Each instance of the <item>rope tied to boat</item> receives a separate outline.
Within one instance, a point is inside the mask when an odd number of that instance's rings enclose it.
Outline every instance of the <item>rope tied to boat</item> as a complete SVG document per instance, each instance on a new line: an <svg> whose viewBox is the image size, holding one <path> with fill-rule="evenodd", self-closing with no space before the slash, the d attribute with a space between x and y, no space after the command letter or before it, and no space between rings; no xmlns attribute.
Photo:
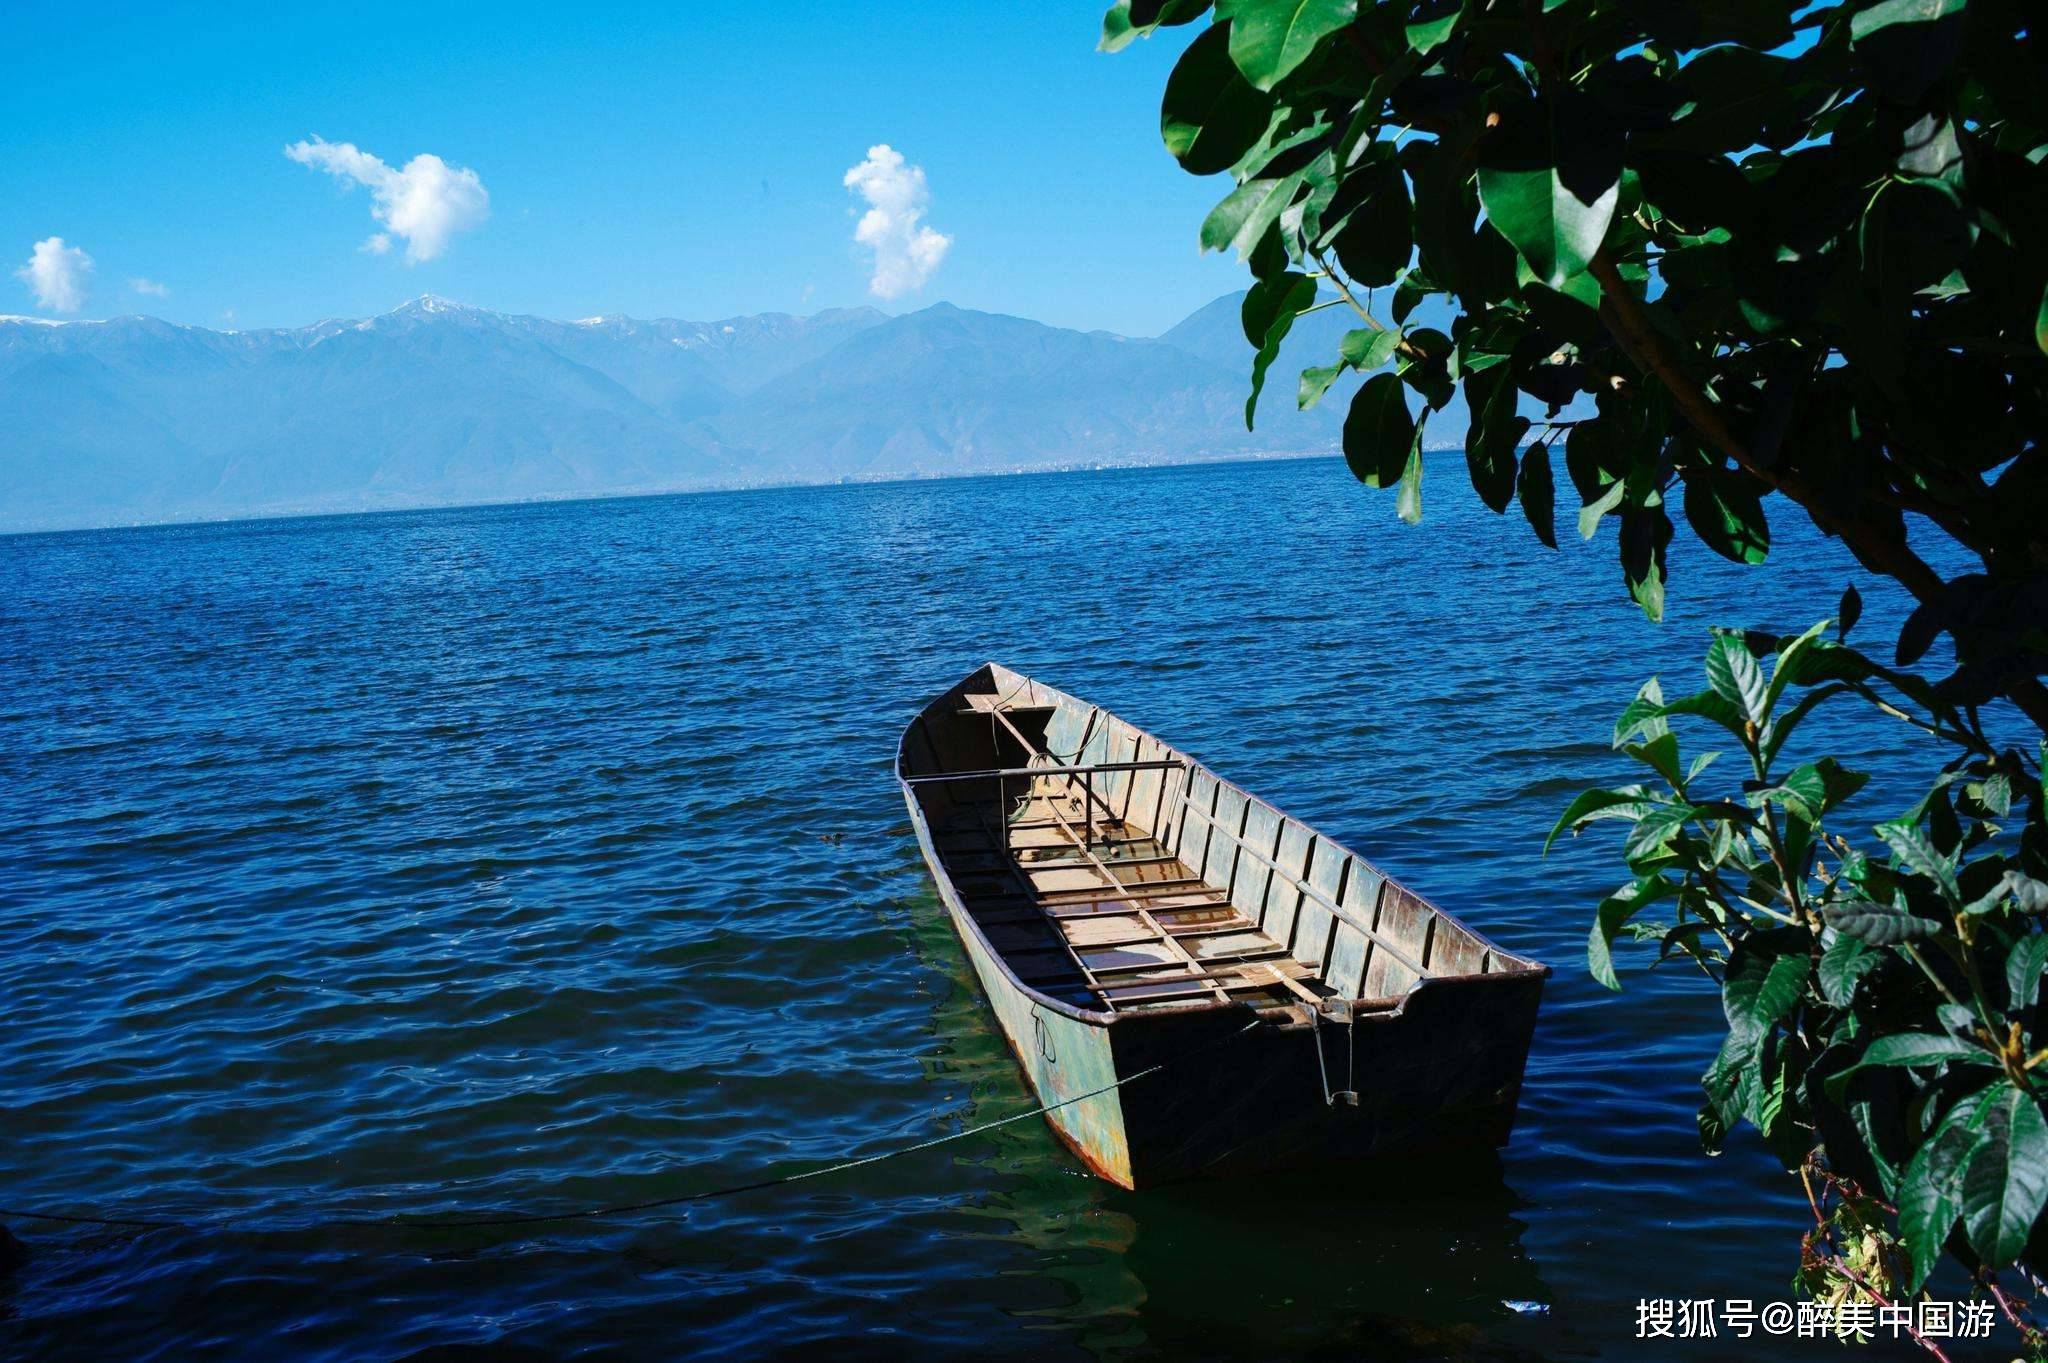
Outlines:
<svg viewBox="0 0 2048 1363"><path fill-rule="evenodd" d="M945 1145L1096 1098L1163 1071L1207 1051L1238 1040L1262 1024L1255 1017L1242 1028L1092 1090L1004 1117L902 1146L800 1172L664 1198L551 1213L523 1213L416 1219L397 1213L319 1217L302 1223L281 1222L231 1211L198 1212L186 1216L122 1217L59 1212L38 1208L0 1207L0 1217L117 1229L152 1230L241 1229L274 1233L300 1232L328 1228L416 1230L456 1230L521 1227L611 1218L729 1197L841 1173Z"/></svg>
<svg viewBox="0 0 2048 1363"><path fill-rule="evenodd" d="M1355 1086L1356 1040L1356 1013L1346 1013L1347 1052L1346 1088L1332 1091L1322 1038L1323 1027L1326 1020L1322 1006L1308 1007L1312 1023L1312 1036L1317 1054L1324 1098L1327 1107L1335 1107L1340 1100L1352 1107L1358 1107L1359 1097Z"/></svg>

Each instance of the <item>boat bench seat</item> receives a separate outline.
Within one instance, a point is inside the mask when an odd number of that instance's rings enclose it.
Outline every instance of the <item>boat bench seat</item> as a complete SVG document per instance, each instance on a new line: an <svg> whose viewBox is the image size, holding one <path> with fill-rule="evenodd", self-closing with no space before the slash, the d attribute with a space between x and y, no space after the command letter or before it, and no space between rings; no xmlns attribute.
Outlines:
<svg viewBox="0 0 2048 1363"><path fill-rule="evenodd" d="M965 707L955 713L964 715L1004 713L1009 714L1052 714L1058 709L1056 705L1021 702L992 694L968 694L961 697Z"/></svg>
<svg viewBox="0 0 2048 1363"><path fill-rule="evenodd" d="M1276 1007L1327 996L1333 991L1319 977L1319 962L1295 960L1286 945L1149 833L1118 820L1102 820L1090 828L1041 795L1008 821L992 800L959 811L938 830L937 851L971 918L1024 984L1075 1006L1114 1011L1176 1006L1205 998Z"/></svg>
<svg viewBox="0 0 2048 1363"><path fill-rule="evenodd" d="M1424 971L1432 948L1463 959L1462 941L1433 942L1432 912L1421 901L1380 903L1381 877L1361 863L1351 875L1342 863L1314 865L1314 836L1204 775L1199 782L1144 769L1147 742L1058 706L1018 703L1017 695L975 691L957 696L958 716L989 716L1023 756L1000 755L1000 765L1107 766L1091 780L1060 769L1002 788L959 790L936 829L937 852L970 917L1023 982L1055 997L1108 1011L1184 1005L1201 999L1288 1008L1329 998L1398 997ZM1055 742L1036 721L1046 714L1075 731Z"/></svg>

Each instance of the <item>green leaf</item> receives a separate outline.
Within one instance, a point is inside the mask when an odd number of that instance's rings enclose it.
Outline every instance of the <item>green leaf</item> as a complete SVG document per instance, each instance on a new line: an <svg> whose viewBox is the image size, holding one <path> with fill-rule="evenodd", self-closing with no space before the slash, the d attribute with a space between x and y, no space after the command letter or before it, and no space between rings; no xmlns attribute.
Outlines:
<svg viewBox="0 0 2048 1363"><path fill-rule="evenodd" d="M1598 818L1616 818L1639 819L1656 806L1638 789L1613 790L1595 789L1582 792L1572 800L1544 841L1542 850L1546 853L1559 835L1568 829L1576 830L1580 825Z"/></svg>
<svg viewBox="0 0 2048 1363"><path fill-rule="evenodd" d="M1700 1081L1709 1102L1700 1110L1700 1131L1703 1148L1710 1154L1719 1154L1729 1131L1742 1116L1743 1106L1740 1096L1744 1072L1762 1063L1761 1038L1740 1038L1731 1032L1724 1036L1721 1048Z"/></svg>
<svg viewBox="0 0 2048 1363"><path fill-rule="evenodd" d="M2035 932L2021 938L2012 947L2006 962L2006 980L2008 992L2007 1012L2018 1013L2032 1007L2036 1000L2043 971L2048 968L2048 933Z"/></svg>
<svg viewBox="0 0 2048 1363"><path fill-rule="evenodd" d="M1269 122L1270 102L1241 77L1228 52L1229 26L1218 23L1206 28L1187 48L1169 75L1162 100L1160 130L1167 149L1188 172L1204 176L1227 170L1258 142Z"/></svg>
<svg viewBox="0 0 2048 1363"><path fill-rule="evenodd" d="M1824 619L1812 626L1800 636L1781 648L1775 661L1765 699L1765 709L1767 713L1773 710L1787 685L1809 671L1802 665L1809 651L1824 632L1827 623Z"/></svg>
<svg viewBox="0 0 2048 1363"><path fill-rule="evenodd" d="M1317 405L1333 382L1347 367L1340 363L1335 365L1307 368L1301 372L1298 389L1297 404L1299 409L1305 410Z"/></svg>
<svg viewBox="0 0 2048 1363"><path fill-rule="evenodd" d="M1526 518L1540 541L1553 550L1558 548L1554 520L1555 490L1548 448L1540 444L1533 444L1523 453L1517 485L1517 494Z"/></svg>
<svg viewBox="0 0 2048 1363"><path fill-rule="evenodd" d="M1597 908L1588 941L1587 954L1589 973L1606 988L1618 991L1621 987L1612 963L1612 944L1620 929L1636 913L1655 902L1670 897L1678 888L1677 884L1660 877L1646 877L1603 901Z"/></svg>
<svg viewBox="0 0 2048 1363"><path fill-rule="evenodd" d="M1868 775L1841 767L1833 758L1821 758L1817 762L1802 765L1786 776L1778 785L1751 794L1751 802L1759 807L1768 802L1778 803L1809 824L1819 823L1823 815L1851 796L1869 780Z"/></svg>
<svg viewBox="0 0 2048 1363"><path fill-rule="evenodd" d="M1718 554L1733 561L1748 564L1762 563L1768 555L1770 539L1757 485L1746 476L1695 466L1686 473L1683 502L1685 513L1697 536Z"/></svg>
<svg viewBox="0 0 2048 1363"><path fill-rule="evenodd" d="M1797 7L1759 3L1755 0L1686 0L1682 3L1655 3L1651 0L1633 0L1630 6L1631 19L1639 18L1649 33L1666 43L1685 50L1731 42L1767 49L1792 40L1790 17Z"/></svg>
<svg viewBox="0 0 2048 1363"><path fill-rule="evenodd" d="M1242 259L1249 260L1262 239L1293 199L1301 183L1300 171L1284 177L1254 179L1244 183L1218 203L1201 225L1199 236L1203 251L1234 248Z"/></svg>
<svg viewBox="0 0 2048 1363"><path fill-rule="evenodd" d="M1954 1062L1958 1063L1991 1066L1996 1064L1996 1058L1981 1047L1953 1036L1906 1032L1883 1036L1872 1042L1856 1063L1832 1075L1827 1081L1828 1092L1838 1094L1851 1076L1865 1069L1884 1067L1922 1067Z"/></svg>
<svg viewBox="0 0 2048 1363"><path fill-rule="evenodd" d="M1959 52L1962 44L1961 24L1968 0L1884 0L1854 14L1850 21L1851 49L1868 70L1872 84L1894 100L1916 102Z"/></svg>
<svg viewBox="0 0 2048 1363"><path fill-rule="evenodd" d="M1519 251L1538 279L1562 290L1572 276L1584 271L1603 243L1618 202L1621 172L1621 141L1614 124L1583 98L1561 94L1543 103L1526 102L1501 110L1501 122L1479 142L1478 189L1487 220Z"/></svg>
<svg viewBox="0 0 2048 1363"><path fill-rule="evenodd" d="M2048 1201L2048 1125L2036 1100L2004 1079L1994 1085L1977 1114L1976 1123L1984 1137L1973 1149L1962 1183L1962 1217L1969 1244L1989 1269L2009 1266L2025 1249L2035 1221Z"/></svg>
<svg viewBox="0 0 2048 1363"><path fill-rule="evenodd" d="M1837 638L1845 641L1847 635L1861 618L1862 610L1862 597L1853 583L1845 588L1838 607L1838 618L1839 622Z"/></svg>
<svg viewBox="0 0 2048 1363"><path fill-rule="evenodd" d="M1623 747L1623 753L1647 764L1675 788L1684 784L1678 764L1679 754L1679 741L1677 735L1667 731L1643 743Z"/></svg>
<svg viewBox="0 0 2048 1363"><path fill-rule="evenodd" d="M1620 480L1607 485L1606 490L1596 499L1583 505L1578 520L1578 526L1583 539L1591 540L1597 528L1599 520L1618 506L1626 492L1626 484Z"/></svg>
<svg viewBox="0 0 2048 1363"><path fill-rule="evenodd" d="M1285 272L1272 278L1258 280L1247 293L1241 307L1241 322L1247 340L1258 347L1253 363L1250 392L1245 405L1245 422L1248 430L1253 428L1255 408L1268 370L1299 313L1314 303L1317 289L1315 281L1300 273Z"/></svg>
<svg viewBox="0 0 2048 1363"><path fill-rule="evenodd" d="M1783 147L1802 125L1801 104L1810 94L1799 63L1787 58L1738 46L1717 46L1686 60L1676 82L1690 98L1688 111L1671 126L1650 138L1655 149L1714 154L1756 143Z"/></svg>
<svg viewBox="0 0 2048 1363"><path fill-rule="evenodd" d="M1938 1261L1951 1228L1961 1213L1963 1175L1984 1136L1975 1119L1986 1098L1981 1092L1963 1099L1914 1153L1901 1180L1897 1200L1900 1235L1910 1257L1912 1268L1904 1287L1909 1294L1917 1292Z"/></svg>
<svg viewBox="0 0 2048 1363"><path fill-rule="evenodd" d="M1098 46L1098 51L1111 52L1119 51L1140 34L1130 18L1130 0L1117 0L1104 15Z"/></svg>
<svg viewBox="0 0 2048 1363"><path fill-rule="evenodd" d="M1356 282L1374 288L1393 282L1413 257L1413 211L1408 186L1397 161L1391 156L1376 157L1346 174L1323 220L1336 223L1328 238L1342 265Z"/></svg>
<svg viewBox="0 0 2048 1363"><path fill-rule="evenodd" d="M1934 287L1960 265L1976 237L1977 228L1955 187L1943 181L1924 179L1892 179L1874 196L1859 223L1857 239L1863 269L1876 287L1890 297Z"/></svg>
<svg viewBox="0 0 2048 1363"><path fill-rule="evenodd" d="M1395 324L1404 324L1422 299L1440 290L1416 269L1410 269L1403 274L1397 283L1393 300L1390 306L1390 314Z"/></svg>
<svg viewBox="0 0 2048 1363"><path fill-rule="evenodd" d="M2004 773L1996 773L1982 781L1966 787L1966 793L1985 812L1992 816L2001 818L2009 815L2011 807L2011 782Z"/></svg>
<svg viewBox="0 0 2048 1363"><path fill-rule="evenodd" d="M1822 956L1817 968L1817 980L1823 997L1831 1004L1839 1008L1846 1008L1851 1004L1857 984L1862 978L1880 965L1884 959L1882 953L1871 949L1858 939L1842 933Z"/></svg>
<svg viewBox="0 0 2048 1363"><path fill-rule="evenodd" d="M1723 985L1723 1002L1732 1040L1753 1042L1793 1010L1799 999L1811 970L1811 960L1803 949L1787 949L1776 955L1760 947L1763 934L1742 940L1730 959ZM1804 932L1792 934L1804 938Z"/></svg>
<svg viewBox="0 0 2048 1363"><path fill-rule="evenodd" d="M1640 687L1636 695L1624 709L1613 727L1611 745L1618 750L1639 734L1647 741L1671 731L1665 719L1666 706L1659 679L1653 676Z"/></svg>
<svg viewBox="0 0 2048 1363"><path fill-rule="evenodd" d="M1710 690L1690 695L1669 703L1665 708L1665 715L1687 714L1709 719L1739 738L1743 736L1744 715L1738 705Z"/></svg>
<svg viewBox="0 0 2048 1363"><path fill-rule="evenodd" d="M1661 621L1665 604L1666 550L1673 533L1671 522L1661 505L1625 510L1621 514L1620 556L1630 594L1651 621Z"/></svg>
<svg viewBox="0 0 2048 1363"><path fill-rule="evenodd" d="M1402 340L1401 332L1390 329L1360 328L1348 331L1340 343L1340 352L1345 362L1353 368L1365 372L1381 368L1393 358Z"/></svg>
<svg viewBox="0 0 2048 1363"><path fill-rule="evenodd" d="M1432 409L1441 410L1455 394L1455 383L1449 373L1448 362L1455 354L1454 345L1443 332L1429 328L1418 328L1405 334L1396 369L1400 378L1422 395Z"/></svg>
<svg viewBox="0 0 2048 1363"><path fill-rule="evenodd" d="M1404 478L1416 428L1407 407L1402 383L1391 372L1372 375L1354 396L1343 427L1343 445L1347 461L1354 475L1367 486L1381 488L1393 486Z"/></svg>
<svg viewBox="0 0 2048 1363"><path fill-rule="evenodd" d="M1497 365L1465 378L1465 390L1471 421L1465 439L1466 460L1473 487L1490 510L1503 513L1515 492L1517 448L1530 423L1516 412L1518 392L1510 365Z"/></svg>
<svg viewBox="0 0 2048 1363"><path fill-rule="evenodd" d="M1105 15L1098 49L1107 52L1119 51L1136 38L1149 36L1158 27L1189 23L1210 8L1210 0L1118 0Z"/></svg>
<svg viewBox="0 0 2048 1363"><path fill-rule="evenodd" d="M1954 870L1948 859L1937 851L1917 826L1894 821L1876 826L1876 830L1893 852L1895 863L1933 880L1951 906L1960 904L1961 896Z"/></svg>
<svg viewBox="0 0 2048 1363"><path fill-rule="evenodd" d="M1291 107L1271 104L1267 97L1251 91L1252 97L1261 101L1262 116L1266 120L1256 141L1227 168L1238 183L1253 179L1278 177L1303 164L1305 157L1312 162L1328 149L1334 124L1318 116L1303 124ZM1320 216L1336 186L1326 182L1315 215ZM1305 204L1303 222L1311 220Z"/></svg>
<svg viewBox="0 0 2048 1363"><path fill-rule="evenodd" d="M1667 851L1671 840L1680 834L1685 823L1700 813L1692 804L1681 802L1658 806L1640 819L1625 841L1623 850L1624 858L1632 864L1660 855Z"/></svg>
<svg viewBox="0 0 2048 1363"><path fill-rule="evenodd" d="M1219 16L1230 18L1230 54L1247 81L1261 91L1269 91L1308 58L1323 39L1352 22L1357 16L1357 0L1225 0L1217 6Z"/></svg>
<svg viewBox="0 0 2048 1363"><path fill-rule="evenodd" d="M2003 880L2003 892L2011 895L2012 907L2019 912L2030 915L2048 914L2048 883L2025 875L2019 872L2009 870Z"/></svg>
<svg viewBox="0 0 2048 1363"><path fill-rule="evenodd" d="M1410 448L1397 491L1396 510L1400 519L1410 524L1418 523L1422 514L1421 485L1423 470L1422 438L1428 415L1426 409L1414 425Z"/></svg>
<svg viewBox="0 0 2048 1363"><path fill-rule="evenodd" d="M1860 899L1826 907L1821 911L1824 921L1839 932L1873 946L1888 946L1935 937L1943 926L1932 920L1870 901Z"/></svg>
<svg viewBox="0 0 2048 1363"><path fill-rule="evenodd" d="M1434 3L1423 5L1421 16L1408 22L1405 27L1405 37L1410 50L1420 56L1425 56L1436 47L1448 40L1457 26L1462 13L1462 0L1434 0Z"/></svg>
<svg viewBox="0 0 2048 1363"><path fill-rule="evenodd" d="M1767 715L1768 686L1755 657L1741 638L1724 634L1715 636L1706 656L1705 671L1713 691L1738 709L1749 722L1760 726Z"/></svg>
<svg viewBox="0 0 2048 1363"><path fill-rule="evenodd" d="M1714 1103L1710 1102L1698 1108L1696 1119L1701 1149L1710 1156L1722 1154L1729 1132L1729 1123L1724 1119Z"/></svg>
<svg viewBox="0 0 2048 1363"><path fill-rule="evenodd" d="M2048 354L2048 289L2044 289L2043 296L2036 316L2034 333L2037 346L2044 354Z"/></svg>
<svg viewBox="0 0 2048 1363"><path fill-rule="evenodd" d="M1962 153L1953 122L1939 113L1925 114L1902 135L1902 148L1894 163L1896 170L1911 175L1954 178L1960 174Z"/></svg>

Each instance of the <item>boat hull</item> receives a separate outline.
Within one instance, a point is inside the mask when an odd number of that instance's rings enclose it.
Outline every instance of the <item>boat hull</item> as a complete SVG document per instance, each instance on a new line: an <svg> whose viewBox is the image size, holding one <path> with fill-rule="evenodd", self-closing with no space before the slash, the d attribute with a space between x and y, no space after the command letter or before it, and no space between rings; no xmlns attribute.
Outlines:
<svg viewBox="0 0 2048 1363"><path fill-rule="evenodd" d="M1035 1094L1044 1105L1061 1104L1045 1113L1047 1122L1067 1146L1097 1175L1126 1187L1136 1186L1122 1116L1122 1091L1109 1029L1046 1007L1013 979L975 924L949 880L940 875L935 878L950 921L1000 1028ZM906 792L906 800L928 868L941 865L922 811Z"/></svg>
<svg viewBox="0 0 2048 1363"><path fill-rule="evenodd" d="M1055 1133L1093 1173L1128 1189L1303 1163L1456 1146L1501 1146L1511 1134L1547 968L1502 950L1313 830L1262 805L1166 745L1089 706L1086 721L1073 718L1083 703L991 664L927 707L899 750L898 772L912 825L944 907L992 1013ZM1123 798L1116 813L1149 808L1157 833L1139 839L1132 824L1118 835L1142 853L1170 837L1170 850L1118 869L1042 794L1026 797L1037 823L1007 815L1001 799L976 807L970 793L1007 771L1020 749L1032 772L1088 772ZM987 713L1023 695L1054 735L1080 729L1077 759ZM1150 930L1151 950L1171 951L1184 965L1118 955ZM1040 842L1011 848L1004 821L1040 831ZM1087 788L1064 792L1072 809L1107 803ZM1186 904L1189 874L1206 884L1203 903ZM1147 783L1138 770L1171 768L1171 777ZM933 810L946 815L946 843L935 832ZM1049 954L1043 934L1067 945Z"/></svg>
<svg viewBox="0 0 2048 1363"><path fill-rule="evenodd" d="M1494 981L1423 981L1395 1011L1360 1015L1349 1025L1265 1021L1250 1008L1194 1008L1096 1021L1052 1009L1009 974L948 881L935 876L944 908L991 1011L1055 1134L1092 1173L1127 1189L1313 1162L1446 1147L1505 1145L1512 1131L1544 979L1541 973ZM929 867L940 865L919 808L906 801ZM1330 1095L1354 1092L1357 1104Z"/></svg>

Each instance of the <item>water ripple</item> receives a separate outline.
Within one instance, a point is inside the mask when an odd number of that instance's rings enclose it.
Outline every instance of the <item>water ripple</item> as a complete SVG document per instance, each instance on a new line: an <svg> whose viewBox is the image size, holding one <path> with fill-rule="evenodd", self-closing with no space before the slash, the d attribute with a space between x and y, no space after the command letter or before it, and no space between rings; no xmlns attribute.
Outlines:
<svg viewBox="0 0 2048 1363"><path fill-rule="evenodd" d="M1029 1105L926 884L887 769L898 729L927 696L992 657L1110 706L1367 853L1503 942L1555 964L1516 1142L1497 1164L1343 1170L1127 1195L1086 1177L1033 1120L926 1155L646 1221L550 1226L537 1236L351 1230L98 1232L26 1227L36 1256L0 1285L0 1351L49 1358L779 1357L831 1344L836 1356L1630 1358L1636 1296L1780 1296L1797 1260L1795 1193L1754 1146L1702 1160L1691 1117L1719 1013L1696 977L1659 970L1612 997L1582 974L1586 909L1619 878L1610 841L1593 835L1540 857L1540 840L1571 791L1619 775L1606 726L1641 678L1693 679L1705 623L1803 625L1855 579L1881 632L1897 607L1834 547L1786 523L1761 574L1674 545L1673 622L1652 628L1624 600L1610 540L1554 554L1438 477L1419 531L1327 461L604 502L0 539L0 987L10 1027L0 1059L3 1200L133 1210L196 1204L289 1213L587 1205L675 1195L1011 1114ZM1866 804L1928 762L1903 730L1849 734L1822 717L1807 732L1879 772Z"/></svg>

